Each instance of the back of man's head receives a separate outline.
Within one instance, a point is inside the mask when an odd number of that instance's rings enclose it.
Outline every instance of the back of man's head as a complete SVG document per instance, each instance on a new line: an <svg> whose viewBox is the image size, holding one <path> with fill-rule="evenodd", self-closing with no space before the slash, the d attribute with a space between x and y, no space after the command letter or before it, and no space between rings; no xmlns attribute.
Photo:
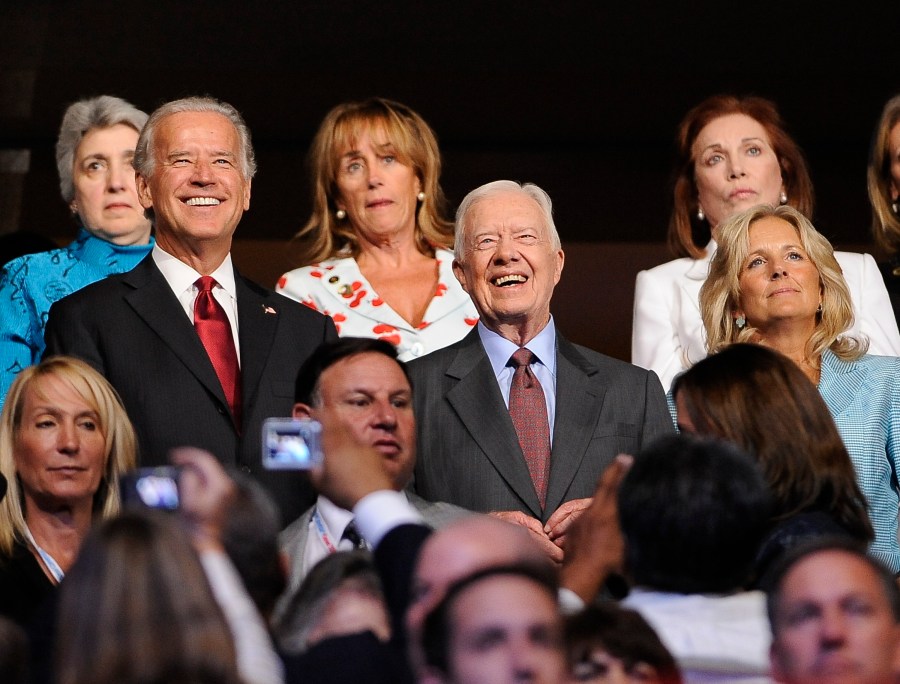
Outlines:
<svg viewBox="0 0 900 684"><path fill-rule="evenodd" d="M626 543L626 568L636 585L649 589L681 593L727 593L739 588L748 580L759 545L768 526L772 502L769 490L757 466L749 456L733 445L719 441L676 435L661 438L637 455L619 493L619 516Z"/></svg>

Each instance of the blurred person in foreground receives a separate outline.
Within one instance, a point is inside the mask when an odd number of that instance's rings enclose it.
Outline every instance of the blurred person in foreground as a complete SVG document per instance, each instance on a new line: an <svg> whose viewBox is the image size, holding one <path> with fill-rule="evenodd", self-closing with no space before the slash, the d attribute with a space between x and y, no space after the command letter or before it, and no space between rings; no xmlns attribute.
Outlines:
<svg viewBox="0 0 900 684"><path fill-rule="evenodd" d="M775 503L770 528L759 552L754 573L754 585L766 590L770 570L777 558L787 550L812 538L826 536L846 536L868 545L875 537L851 459L822 397L796 364L773 349L753 344L734 344L704 359L677 377L672 386L680 432L727 440L738 445L757 461L773 493Z"/></svg>
<svg viewBox="0 0 900 684"><path fill-rule="evenodd" d="M772 671L776 680L788 684L896 684L900 679L900 593L893 573L877 561L867 556L858 544L839 539L817 541L797 549L782 562L768 596L768 611L773 637L771 652Z"/></svg>

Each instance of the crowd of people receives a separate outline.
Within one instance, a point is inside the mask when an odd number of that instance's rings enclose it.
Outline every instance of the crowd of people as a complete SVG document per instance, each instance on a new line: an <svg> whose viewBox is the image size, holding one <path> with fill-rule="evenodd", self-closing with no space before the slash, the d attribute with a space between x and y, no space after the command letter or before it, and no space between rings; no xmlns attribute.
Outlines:
<svg viewBox="0 0 900 684"><path fill-rule="evenodd" d="M296 237L301 263L269 290L242 277L231 261L232 236L249 205L256 166L249 128L234 106L205 96L174 100L147 115L118 97L103 96L75 102L64 115L56 150L61 190L80 231L66 248L17 256L0 272L0 680L14 684L415 682L430 684L605 682L900 683L900 383L900 339L896 319L900 225L900 96L887 103L873 139L868 178L875 239L891 260L879 266L869 254L836 252L813 225L813 189L805 160L773 103L757 97L714 96L691 110L681 124L669 241L679 259L637 275L632 364L567 341L550 310L566 262L549 195L535 184L498 180L473 189L448 219L437 136L415 110L382 98L338 105L325 116L309 152L313 212ZM300 468L266 468L268 418L306 441ZM174 483L178 496L140 498L149 479Z"/></svg>

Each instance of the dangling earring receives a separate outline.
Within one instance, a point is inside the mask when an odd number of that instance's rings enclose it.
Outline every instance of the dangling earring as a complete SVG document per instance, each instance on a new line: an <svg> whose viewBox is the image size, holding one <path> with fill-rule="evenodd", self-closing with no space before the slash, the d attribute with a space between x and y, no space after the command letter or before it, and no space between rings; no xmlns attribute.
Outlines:
<svg viewBox="0 0 900 684"><path fill-rule="evenodd" d="M347 214L346 215L346 211L342 209L338 209L335 214L336 218L340 221L345 219Z"/></svg>
<svg viewBox="0 0 900 684"><path fill-rule="evenodd" d="M698 206L697 215L696 213L697 220L701 222L705 220L705 214L701 206Z"/></svg>
<svg viewBox="0 0 900 684"><path fill-rule="evenodd" d="M783 190L782 190L779 197L780 204L783 205L787 204L788 200L787 193Z"/></svg>
<svg viewBox="0 0 900 684"><path fill-rule="evenodd" d="M417 195L417 198L419 202L423 202L425 200L426 196L424 192L420 191Z"/></svg>
<svg viewBox="0 0 900 684"><path fill-rule="evenodd" d="M746 320L744 316L742 315L737 315L739 316L734 319L735 325L739 328L737 329L742 329L744 328L746 324Z"/></svg>

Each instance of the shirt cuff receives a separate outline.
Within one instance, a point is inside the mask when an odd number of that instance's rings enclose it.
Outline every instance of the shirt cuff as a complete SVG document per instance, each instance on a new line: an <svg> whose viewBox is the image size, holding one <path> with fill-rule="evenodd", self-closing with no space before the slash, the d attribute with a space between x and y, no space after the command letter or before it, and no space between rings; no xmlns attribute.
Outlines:
<svg viewBox="0 0 900 684"><path fill-rule="evenodd" d="M374 549L388 532L397 527L404 524L422 524L422 516L409 502L404 493L390 490L384 490L371 493L362 498L353 509L355 523L360 534Z"/></svg>
<svg viewBox="0 0 900 684"><path fill-rule="evenodd" d="M567 616L576 614L582 611L585 607L585 602L572 590L561 586L558 590L558 604L563 615Z"/></svg>

